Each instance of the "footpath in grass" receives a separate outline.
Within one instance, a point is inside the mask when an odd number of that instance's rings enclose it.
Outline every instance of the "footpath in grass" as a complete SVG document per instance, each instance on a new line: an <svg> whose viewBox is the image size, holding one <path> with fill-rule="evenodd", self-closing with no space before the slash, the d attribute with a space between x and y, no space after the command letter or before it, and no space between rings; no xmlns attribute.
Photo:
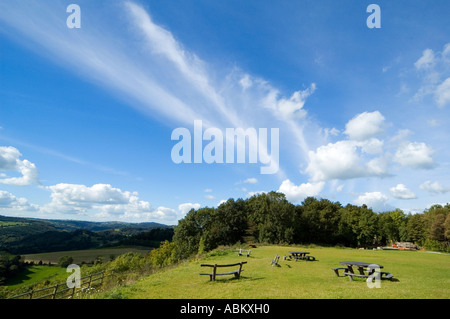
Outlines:
<svg viewBox="0 0 450 319"><path fill-rule="evenodd" d="M411 251L362 250L341 248L264 246L252 249L250 257L237 255L235 248L211 252L202 258L184 263L158 272L130 284L116 288L109 292L96 296L102 298L115 297L137 299L207 299L211 298L250 299L288 299L295 298L338 299L342 298L385 299L450 299L450 255ZM363 278L356 278L352 283L348 277L336 277L332 268L343 267L338 263L345 260L360 261L384 265L384 270L394 275L394 281L383 280L380 288L369 288ZM214 282L209 281L209 276L200 276L206 269L199 264L231 264L246 260L240 280L231 276L221 276ZM292 251L308 251L317 261L302 261L284 260L283 256ZM272 266L271 261L277 253L280 257L279 266Z"/></svg>

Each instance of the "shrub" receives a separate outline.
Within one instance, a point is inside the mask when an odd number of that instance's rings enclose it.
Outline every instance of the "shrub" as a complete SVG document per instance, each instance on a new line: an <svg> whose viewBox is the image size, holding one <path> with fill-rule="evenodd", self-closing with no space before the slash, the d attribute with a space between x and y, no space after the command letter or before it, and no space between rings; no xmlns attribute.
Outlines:
<svg viewBox="0 0 450 319"><path fill-rule="evenodd" d="M58 263L60 267L65 268L66 268L71 264L73 263L73 258L69 256L64 256L59 259L59 263Z"/></svg>
<svg viewBox="0 0 450 319"><path fill-rule="evenodd" d="M130 253L126 253L119 256L113 261L109 264L108 269L117 272L135 271L140 270L143 266L145 261L143 257L137 253L129 252Z"/></svg>
<svg viewBox="0 0 450 319"><path fill-rule="evenodd" d="M176 256L176 250L175 243L166 240L162 243L160 247L156 249L154 249L150 252L148 257L152 265L160 267L166 266L175 263L177 260L175 256Z"/></svg>

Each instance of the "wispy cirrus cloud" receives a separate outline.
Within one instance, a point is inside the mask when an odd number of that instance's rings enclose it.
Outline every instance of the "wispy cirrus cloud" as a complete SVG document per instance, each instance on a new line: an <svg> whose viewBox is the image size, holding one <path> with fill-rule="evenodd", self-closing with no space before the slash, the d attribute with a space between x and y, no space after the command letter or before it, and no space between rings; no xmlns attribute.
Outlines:
<svg viewBox="0 0 450 319"><path fill-rule="evenodd" d="M118 170L111 167L90 162L83 159L79 158L66 154L60 152L50 148L28 143L15 139L9 138L4 136L0 136L0 140L6 141L9 144L19 146L36 151L43 154L62 159L66 161L94 168L94 169L116 175L124 176L129 174L124 171ZM37 169L35 174L37 177Z"/></svg>
<svg viewBox="0 0 450 319"><path fill-rule="evenodd" d="M442 51L436 52L429 48L425 49L422 53L422 55L414 64L415 68L422 80L422 84L413 97L417 100L420 100L429 95L433 96L434 100L438 107L443 108L450 103L450 42L444 45Z"/></svg>
<svg viewBox="0 0 450 319"><path fill-rule="evenodd" d="M25 45L51 59L55 62L66 67L69 71L80 75L84 78L118 93L123 97L133 100L132 106L147 114L155 112L180 121L197 118L186 104L171 94L155 81L155 76L151 70L152 65L144 63L149 61L136 61L134 56L127 54L127 49L119 45L120 41L116 41L111 29L106 25L97 25L92 21L92 28L70 29L66 27L65 15L57 14L58 10L65 13L64 3L60 2L44 3L40 1L29 1L21 3L15 3L1 2L0 7L0 19L3 23L5 34L11 28L22 35L26 41L22 40ZM87 18L83 20L87 24Z"/></svg>
<svg viewBox="0 0 450 319"><path fill-rule="evenodd" d="M266 80L251 75L235 66L231 69L222 65L212 65L184 47L171 31L155 23L150 13L141 6L130 1L125 1L114 7L118 10L116 17L127 27L119 29L109 27L114 23L105 19L96 19L95 14L83 16L83 23L81 29L69 29L65 27L65 15L55 13L64 9L64 2L58 2L49 4L38 1L30 1L25 4L13 4L6 2L0 3L0 21L5 30L12 29L23 36L24 44L46 56L76 74L103 87L117 96L129 102L129 105L158 120L173 124L192 125L194 120L202 119L204 127L232 127L281 128L293 137L285 148L306 159L309 148L303 133L303 128L307 121L304 105L307 99L316 89L314 82L308 88L291 93L286 96ZM81 9L88 4L80 2ZM264 144L257 147L265 148ZM262 152L268 154L267 149Z"/></svg>
<svg viewBox="0 0 450 319"><path fill-rule="evenodd" d="M148 116L172 125L192 125L194 120L202 119L205 127L267 127L287 127L298 144L286 148L305 154L307 148L300 121L306 121L305 101L316 90L315 83L306 89L294 92L286 97L266 80L251 75L235 67L210 65L195 54L186 50L181 42L168 30L155 23L148 12L134 2L126 1L107 9L117 11L110 22L108 18L96 19L95 12L82 11L83 22L81 29L70 29L66 28L65 1L45 2L31 0L17 3L0 2L0 31L28 48L83 79L98 85ZM65 183L44 187L51 192L51 202L39 207L39 212L45 214L61 213L88 216L94 215L98 218L114 218L171 220L184 214L187 207L198 208L199 204L182 205L178 211L164 207L152 208L149 202L139 199L137 194L115 188L108 184L96 184L91 186ZM14 163L5 161L2 169L22 172L23 177L10 177L3 173L0 182L5 184L26 185L37 181L37 170L33 163L26 160L19 160L18 150L13 157ZM90 164L76 157L68 156L57 151L41 148L42 152L81 164ZM126 26L119 30L111 27L117 19ZM78 4L83 8L90 5L82 1ZM11 197L10 203L21 202ZM9 148L4 153L12 154ZM295 115L296 120L291 119L291 115Z"/></svg>

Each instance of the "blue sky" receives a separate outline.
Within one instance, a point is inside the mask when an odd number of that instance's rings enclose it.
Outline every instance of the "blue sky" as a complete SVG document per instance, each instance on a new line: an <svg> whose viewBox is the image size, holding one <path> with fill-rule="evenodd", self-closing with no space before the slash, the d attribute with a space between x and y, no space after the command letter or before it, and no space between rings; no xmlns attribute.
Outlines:
<svg viewBox="0 0 450 319"><path fill-rule="evenodd" d="M420 212L433 204L449 203L450 187L450 110L450 3L446 1L331 1L217 1L213 0L155 1L0 1L0 211L1 215L94 220L153 221L174 225L191 208L214 206L229 198L246 198L258 192L281 191L295 205L310 196L359 205L366 204L377 212L399 208L407 212ZM178 141L170 139L175 128L185 128L194 136L194 120L202 120L204 131L213 128L225 135L226 128L279 129L279 167L275 174L261 174L262 163L174 163L170 153ZM81 28L68 28L66 7L73 2L81 9ZM366 8L373 3L380 6L381 28L368 29Z"/></svg>

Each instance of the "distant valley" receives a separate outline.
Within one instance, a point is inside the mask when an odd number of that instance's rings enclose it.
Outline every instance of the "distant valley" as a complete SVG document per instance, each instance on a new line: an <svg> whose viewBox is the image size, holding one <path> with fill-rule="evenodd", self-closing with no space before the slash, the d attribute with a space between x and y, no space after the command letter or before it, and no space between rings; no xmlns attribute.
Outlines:
<svg viewBox="0 0 450 319"><path fill-rule="evenodd" d="M142 246L154 248L159 247L161 241L167 240L171 240L173 235L173 226L166 225L152 222L142 223L108 222L96 222L69 220L48 220L42 219L0 216L0 251L7 251L13 254L28 254L48 252L98 248L104 248L123 245L129 245Z"/></svg>

